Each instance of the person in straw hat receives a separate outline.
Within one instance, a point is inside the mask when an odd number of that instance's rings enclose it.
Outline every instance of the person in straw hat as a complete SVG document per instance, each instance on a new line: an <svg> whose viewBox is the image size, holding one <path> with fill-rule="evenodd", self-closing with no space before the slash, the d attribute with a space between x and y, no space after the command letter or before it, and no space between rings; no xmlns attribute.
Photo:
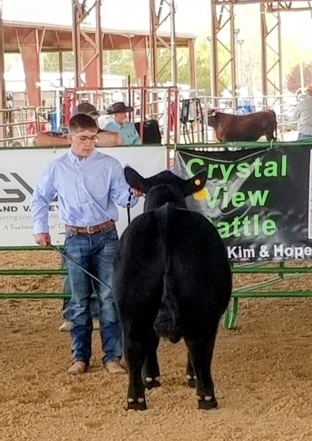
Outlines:
<svg viewBox="0 0 312 441"><path fill-rule="evenodd" d="M312 138L312 84L307 87L306 92L306 98L300 101L299 102L294 110L293 119L298 121L298 140L303 139Z"/></svg>
<svg viewBox="0 0 312 441"><path fill-rule="evenodd" d="M134 108L130 106L126 106L124 102L116 102L108 107L107 112L108 115L112 115L113 119L106 123L104 129L111 132L116 132L120 134L123 140L122 144L127 146L134 145L141 145L142 142L138 133L135 127L134 123L128 121L128 113L134 111Z"/></svg>

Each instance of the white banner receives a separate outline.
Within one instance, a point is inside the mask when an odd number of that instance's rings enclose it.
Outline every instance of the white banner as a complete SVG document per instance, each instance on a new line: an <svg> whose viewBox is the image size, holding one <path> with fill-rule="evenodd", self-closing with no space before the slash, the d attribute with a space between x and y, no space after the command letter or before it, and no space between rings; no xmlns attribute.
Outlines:
<svg viewBox="0 0 312 441"><path fill-rule="evenodd" d="M69 148L45 148L39 149L25 148L21 150L0 150L0 247L9 246L35 246L32 231L32 220L30 210L30 206L33 189L48 163L56 157L62 156ZM114 157L119 160L122 166L128 165L134 168L144 177L149 177L167 168L167 152L166 147L154 147L134 147L100 148L98 150ZM64 241L64 227L59 220L57 203L52 203L50 207L50 230L53 245L61 245ZM120 220L116 224L120 235L127 225L127 210L119 207ZM131 219L143 212L143 199L131 210Z"/></svg>

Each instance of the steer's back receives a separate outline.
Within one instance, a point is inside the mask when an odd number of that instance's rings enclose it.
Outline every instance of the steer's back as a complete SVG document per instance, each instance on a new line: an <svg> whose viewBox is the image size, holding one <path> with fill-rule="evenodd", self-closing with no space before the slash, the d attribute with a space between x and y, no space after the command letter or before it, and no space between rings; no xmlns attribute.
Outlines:
<svg viewBox="0 0 312 441"><path fill-rule="evenodd" d="M183 322L199 322L204 326L210 314L219 318L226 308L231 294L231 272L227 257L225 248L215 227L201 214L184 209L170 207L168 205L145 213L133 220L121 237L119 252L117 256L115 268L115 283L117 299L123 315L131 317L142 315L156 314L160 304L164 288L172 290L179 306Z"/></svg>
<svg viewBox="0 0 312 441"><path fill-rule="evenodd" d="M193 310L193 318L199 320L212 314L219 318L226 308L230 298L232 286L232 277L225 247L215 227L201 214L185 210L177 210L174 215L174 223L175 227L168 242L168 255L170 256L171 266L170 276L172 277L176 295L182 309L185 313L185 317L189 317L189 311Z"/></svg>

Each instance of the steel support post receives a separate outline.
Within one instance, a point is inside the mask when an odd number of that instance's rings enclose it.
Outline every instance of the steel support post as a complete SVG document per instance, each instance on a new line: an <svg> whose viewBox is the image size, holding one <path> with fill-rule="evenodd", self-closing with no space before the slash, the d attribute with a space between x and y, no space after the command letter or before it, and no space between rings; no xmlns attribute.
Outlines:
<svg viewBox="0 0 312 441"><path fill-rule="evenodd" d="M161 80L162 71L170 62L171 70L171 81L172 85L176 85L178 81L177 74L177 50L176 45L175 8L175 0L149 0L150 12L150 27L149 50L150 72L150 77L149 79L152 86L156 86ZM170 44L166 43L162 37L161 39L161 32L164 31L164 26L169 20L170 24ZM168 55L166 62L163 66L159 66L158 51L161 49L167 49Z"/></svg>
<svg viewBox="0 0 312 441"><path fill-rule="evenodd" d="M281 50L281 21L279 12L273 12L269 14L264 14L264 5L260 4L261 12L261 29L262 51L262 87L264 96L273 95L281 96L283 92L282 81Z"/></svg>
<svg viewBox="0 0 312 441"><path fill-rule="evenodd" d="M80 87L84 85L90 87L103 88L103 35L101 27L101 8L102 0L93 0L89 6L88 0L72 0L72 6L73 28L72 35L74 59L75 81L75 87ZM81 25L87 25L86 20L90 16L95 14L96 31L94 40L87 35ZM82 74L86 74L85 84L83 84L82 78Z"/></svg>
<svg viewBox="0 0 312 441"><path fill-rule="evenodd" d="M2 12L3 12L3 2L4 1L0 0L0 101L1 109L4 109L6 106L6 98L5 83L4 74L5 70L4 55L5 50L4 37L4 32ZM6 132L4 125L3 127L4 121L4 112L0 112L0 139L4 139ZM3 147L3 144L0 140L0 147Z"/></svg>
<svg viewBox="0 0 312 441"><path fill-rule="evenodd" d="M237 82L236 56L237 48L237 36L235 33L234 12L235 8L242 5L259 3L260 7L261 34L259 44L261 48L262 66L263 77L262 78L262 92L264 96L272 94L282 95L281 40L281 26L280 13L284 12L303 11L312 11L312 2L307 0L305 1L280 1L258 0L211 0L211 47L212 65L214 69L212 73L212 96L219 96L224 89L229 87L222 78L223 73L230 73L233 97L235 97L235 90ZM221 47L228 55L223 64L220 63L219 55Z"/></svg>
<svg viewBox="0 0 312 441"><path fill-rule="evenodd" d="M226 4L217 0L212 0L211 5L212 10L211 15L211 26L212 30L211 41L211 55L213 58L212 64L214 67L214 72L212 72L212 84L213 86L212 95L216 97L220 96L222 90L227 89L233 97L236 97L237 82L236 75L237 70L236 67L236 31L234 19L234 7L232 3ZM221 47L224 49L225 55L224 61L222 65L218 56ZM230 77L231 81L230 85L228 84L226 78Z"/></svg>

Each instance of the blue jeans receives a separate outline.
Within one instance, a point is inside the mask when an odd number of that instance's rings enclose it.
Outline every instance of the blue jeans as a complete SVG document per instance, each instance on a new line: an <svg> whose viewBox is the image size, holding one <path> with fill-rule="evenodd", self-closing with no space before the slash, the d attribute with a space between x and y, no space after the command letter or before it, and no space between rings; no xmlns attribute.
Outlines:
<svg viewBox="0 0 312 441"><path fill-rule="evenodd" d="M106 231L93 234L78 234L66 233L64 252L82 267L99 279L102 283L93 279L68 259L67 263L71 292L70 311L73 328L71 329L73 361L82 361L88 364L92 353L92 320L90 310L90 299L93 292L93 286L99 299L100 307L100 331L102 342L102 348L104 353L103 364L113 361L120 361L122 354L122 334L116 305L112 293L112 282L113 262L118 242L118 237L116 227Z"/></svg>
<svg viewBox="0 0 312 441"><path fill-rule="evenodd" d="M92 319L99 319L99 301L97 297L92 297L90 301L90 310ZM63 300L63 305L62 309L63 313L63 319L71 321L71 305L70 298L67 298ZM70 293L71 291L69 277L67 273L63 278L63 293ZM67 267L66 259L62 259L62 269L66 269ZM94 288L93 291L94 293Z"/></svg>

